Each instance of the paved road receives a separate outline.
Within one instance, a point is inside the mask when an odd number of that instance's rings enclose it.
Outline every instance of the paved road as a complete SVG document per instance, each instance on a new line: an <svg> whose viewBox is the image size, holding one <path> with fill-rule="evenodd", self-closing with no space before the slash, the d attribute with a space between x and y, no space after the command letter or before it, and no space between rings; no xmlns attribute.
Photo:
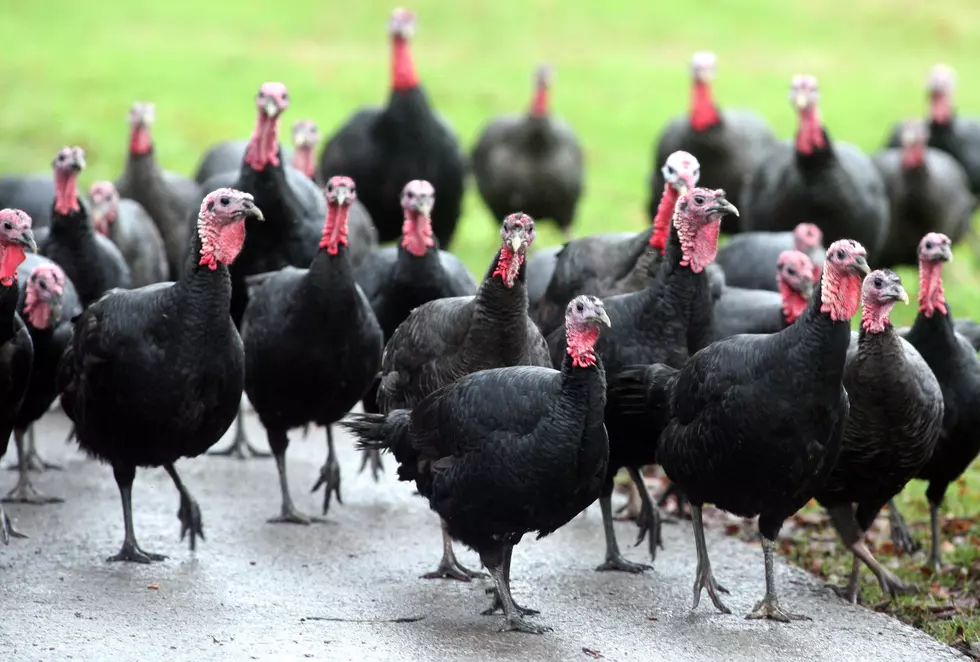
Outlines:
<svg viewBox="0 0 980 662"><path fill-rule="evenodd" d="M542 610L541 620L556 630L543 636L496 632L501 618L478 615L487 603L482 584L417 579L438 560L439 523L409 485L396 483L391 466L379 485L356 473L360 459L346 438L340 437L345 505L331 510L328 523L305 527L264 523L279 507L277 484L272 460L241 461L212 457L181 462L177 468L201 505L208 539L193 555L178 542L177 495L163 470L138 472L134 493L136 534L144 549L170 555L171 560L150 566L104 563L121 544L121 510L111 471L63 444L68 421L54 412L39 427L42 455L65 464L67 471L45 473L35 483L41 491L66 497L67 503L47 506L9 505L16 526L31 536L0 549L0 657L10 662L45 660L402 660L591 660L586 648L609 660L761 660L951 660L966 659L923 634L888 617L839 602L804 573L779 563L777 574L784 604L813 617L814 621L786 625L742 619L763 592L763 565L759 548L714 534L708 540L717 577L733 591L727 602L736 616L716 614L706 595L698 611L689 611L695 551L689 524L665 527L665 547L654 571L639 577L592 572L603 551L597 506L549 538L522 543L513 556L514 588L518 601ZM326 449L321 429L305 440L296 432L289 466L298 506L312 513L320 500L308 493ZM265 446L260 426L251 415L248 429ZM630 540L635 527L619 523L620 540ZM463 563L478 566L474 553L462 550ZM13 484L13 472L0 473L4 489ZM641 561L640 549L629 549L628 556ZM406 618L422 618L415 622L389 622Z"/></svg>

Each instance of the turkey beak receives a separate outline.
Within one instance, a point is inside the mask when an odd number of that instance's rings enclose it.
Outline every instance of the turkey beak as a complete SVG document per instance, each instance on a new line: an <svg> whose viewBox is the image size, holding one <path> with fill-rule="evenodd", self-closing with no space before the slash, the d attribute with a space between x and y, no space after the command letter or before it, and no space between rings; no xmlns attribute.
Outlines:
<svg viewBox="0 0 980 662"><path fill-rule="evenodd" d="M339 206L344 206L348 199L349 198L348 193L345 189L339 188L336 192L336 201Z"/></svg>
<svg viewBox="0 0 980 662"><path fill-rule="evenodd" d="M854 258L853 266L862 276L866 276L870 274L870 268L867 261L866 257L862 255L859 255Z"/></svg>
<svg viewBox="0 0 980 662"><path fill-rule="evenodd" d="M799 293L807 299L809 299L812 294L814 286L814 283L810 280L806 278L801 278L796 287L797 292Z"/></svg>
<svg viewBox="0 0 980 662"><path fill-rule="evenodd" d="M432 202L426 199L420 199L416 207L419 214L424 217L429 217L431 212L432 206Z"/></svg>
<svg viewBox="0 0 980 662"><path fill-rule="evenodd" d="M509 242L513 253L517 253L520 249L523 243L522 237L518 234L514 234L516 235L511 236Z"/></svg>
<svg viewBox="0 0 980 662"><path fill-rule="evenodd" d="M263 109L267 117L272 118L278 116L279 112L279 107L274 98L269 97L265 100L264 104Z"/></svg>
<svg viewBox="0 0 980 662"><path fill-rule="evenodd" d="M953 260L953 256L950 245L943 245L941 253L942 259L946 262L950 262Z"/></svg>
<svg viewBox="0 0 980 662"><path fill-rule="evenodd" d="M739 217L739 212L737 208L725 198L718 198L712 208L711 206L708 210L711 215L720 215L731 214Z"/></svg>
<svg viewBox="0 0 980 662"><path fill-rule="evenodd" d="M798 110L801 111L807 108L809 104L809 100L805 92L801 91L796 93L794 100L795 105Z"/></svg>
<svg viewBox="0 0 980 662"><path fill-rule="evenodd" d="M264 216L259 208L253 204L249 204L249 205L245 207L244 214L245 219L248 220L250 219L254 221L265 221Z"/></svg>
<svg viewBox="0 0 980 662"><path fill-rule="evenodd" d="M611 321L608 315L604 309L600 309L595 312L591 318L592 320L603 324L607 326L607 327L611 327Z"/></svg>
<svg viewBox="0 0 980 662"><path fill-rule="evenodd" d="M38 249L34 235L31 229L26 229L19 236L18 240L22 245L33 253L37 253Z"/></svg>

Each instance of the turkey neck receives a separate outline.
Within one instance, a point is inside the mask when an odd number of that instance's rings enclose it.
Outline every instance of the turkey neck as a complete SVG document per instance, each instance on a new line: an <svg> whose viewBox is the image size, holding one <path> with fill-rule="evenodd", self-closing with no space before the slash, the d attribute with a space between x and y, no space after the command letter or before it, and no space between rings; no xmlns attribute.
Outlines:
<svg viewBox="0 0 980 662"><path fill-rule="evenodd" d="M175 298L179 313L176 317L178 326L182 331L180 344L199 355L204 347L222 347L216 351L218 356L224 356L227 349L227 331L233 326L230 319L232 284L228 266L219 262L214 270L205 265L200 265L201 241L196 229L192 236L191 249L185 262L185 266L176 284L171 290L171 301Z"/></svg>
<svg viewBox="0 0 980 662"><path fill-rule="evenodd" d="M397 254L395 268L393 272L393 280L408 287L427 287L434 283L442 272L442 266L438 239L433 236L434 245L428 247L424 255L418 256L411 253L399 243L397 247Z"/></svg>
<svg viewBox="0 0 980 662"><path fill-rule="evenodd" d="M783 349L787 366L783 372L792 376L794 383L801 384L823 385L829 389L838 389L841 383L850 339L850 321L833 321L829 314L820 312L822 284L818 281L814 288L806 309L796 322L777 334L769 337Z"/></svg>
<svg viewBox="0 0 980 662"><path fill-rule="evenodd" d="M155 148L151 145L148 151L141 153L134 153L131 149L128 155L123 180L131 187L137 191L148 188L155 193L163 184L163 176L155 156Z"/></svg>
<svg viewBox="0 0 980 662"><path fill-rule="evenodd" d="M388 105L381 118L382 125L391 139L400 142L406 139L410 143L414 143L428 135L429 131L436 122L425 93L419 85L406 89L394 89L391 94Z"/></svg>
<svg viewBox="0 0 980 662"><path fill-rule="evenodd" d="M945 302L947 314L943 314L937 309L930 318L923 311L919 312L906 338L920 353L930 366L959 363L959 344L955 334L955 329L952 322L952 313L948 302Z"/></svg>
<svg viewBox="0 0 980 662"><path fill-rule="evenodd" d="M573 367L572 358L566 352L561 365L561 377L562 382L561 397L551 407L544 421L540 423L538 429L542 431L541 438L545 440L573 440L576 447L581 446L583 440L583 427L586 434L592 429L602 425L606 401L606 375L601 359L597 356L595 364L589 367Z"/></svg>
<svg viewBox="0 0 980 662"><path fill-rule="evenodd" d="M346 303L353 306L353 295L356 291L355 287L354 272L348 256L348 247L340 243L337 255L330 255L324 247L319 250L302 281L301 292L303 304L299 309L304 312L316 313L317 320L323 318L322 311L331 311L336 314L338 304L342 305ZM350 320L353 310L347 310L343 316L345 320Z"/></svg>
<svg viewBox="0 0 980 662"><path fill-rule="evenodd" d="M17 280L15 279L11 286L6 286L0 285L0 344L7 342L16 335L17 327L15 320L20 295Z"/></svg>
<svg viewBox="0 0 980 662"><path fill-rule="evenodd" d="M281 146L278 151L280 166L269 163L259 172L246 163L242 167L237 188L253 195L255 206L261 209L266 220L258 223L247 223L246 245L253 242L248 242L248 237L256 237L285 234L296 221L303 216L303 209L289 184L284 167L281 164L282 156Z"/></svg>
<svg viewBox="0 0 980 662"><path fill-rule="evenodd" d="M522 129L519 137L521 142L528 151L534 154L541 154L546 152L555 144L555 136L552 130L550 117L546 115L528 115L522 125Z"/></svg>
<svg viewBox="0 0 980 662"><path fill-rule="evenodd" d="M501 277L492 276L501 257L502 250L498 250L484 280L473 300L474 310L472 322L466 341L466 347L462 353L464 357L482 357L495 356L498 360L484 367L472 367L476 370L492 367L520 364L524 358L527 343L526 339L528 300L526 289L526 261L521 265L513 286L508 288ZM516 255L510 259L518 259Z"/></svg>

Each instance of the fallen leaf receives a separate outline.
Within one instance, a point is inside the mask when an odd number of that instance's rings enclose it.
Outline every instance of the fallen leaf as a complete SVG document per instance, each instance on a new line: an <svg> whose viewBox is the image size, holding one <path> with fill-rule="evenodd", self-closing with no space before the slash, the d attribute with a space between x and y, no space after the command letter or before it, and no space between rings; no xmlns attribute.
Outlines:
<svg viewBox="0 0 980 662"><path fill-rule="evenodd" d="M582 652L594 659L599 659L603 657L600 651L591 649L586 647L582 647Z"/></svg>
<svg viewBox="0 0 980 662"><path fill-rule="evenodd" d="M159 589L159 585L157 584L151 584L147 586L147 588L153 590L157 590Z"/></svg>
<svg viewBox="0 0 980 662"><path fill-rule="evenodd" d="M729 536L733 536L738 534L741 530L740 526L736 524L728 524L725 528L725 534Z"/></svg>

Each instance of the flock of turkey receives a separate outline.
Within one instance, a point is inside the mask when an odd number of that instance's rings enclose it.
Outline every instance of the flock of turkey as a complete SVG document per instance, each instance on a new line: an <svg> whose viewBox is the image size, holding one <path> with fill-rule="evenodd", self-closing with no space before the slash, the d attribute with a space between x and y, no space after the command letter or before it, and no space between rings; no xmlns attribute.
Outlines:
<svg viewBox="0 0 980 662"><path fill-rule="evenodd" d="M758 522L765 558L766 593L749 618L802 619L779 604L772 569L774 543L783 521L815 497L854 556L854 573L841 594L856 602L862 561L892 597L911 589L877 561L864 543L864 532L888 503L896 548L909 553L917 546L890 500L913 478L928 480L933 522L931 563L939 567L939 510L946 489L980 452L980 365L973 322L954 319L940 279L954 242L967 234L980 183L980 123L953 114L953 73L940 65L929 74L930 120L906 120L873 158L831 137L820 119L817 80L794 76L789 95L800 121L795 141L781 142L758 114L719 109L710 92L716 58L702 51L692 57L692 109L666 126L656 146L647 231L570 238L583 181L582 151L572 129L549 112L550 70L539 69L530 111L490 122L467 158L448 125L432 111L410 57L414 15L400 8L391 15L392 92L386 108L359 110L326 144L317 163L318 128L306 119L293 124L293 152L278 145L279 121L291 103L285 85L267 81L255 97L257 122L249 140L220 143L203 156L195 181L162 170L153 152L153 104L134 103L126 169L116 182L97 182L82 196L76 183L86 159L79 146L59 150L50 175L12 175L0 179L1 456L13 431L21 472L7 501L51 502L31 485L30 471L53 468L38 456L31 428L59 396L81 449L111 465L123 500L125 541L113 560L149 563L165 557L140 548L132 525L131 488L137 467L165 467L180 494L181 539L203 537L201 509L173 467L177 459L205 454L238 419L236 441L223 455L262 455L245 437L240 409L244 391L261 420L276 462L282 497L278 522L310 523L292 502L285 466L289 429L315 424L326 429L327 456L315 488L324 486L324 514L342 486L331 426L338 422L353 432L377 478L383 450L394 454L400 480L413 481L442 521L443 557L430 576L468 581L481 574L462 566L453 554L453 539L476 549L494 581L492 610L503 609L506 629L543 633L510 594L511 549L529 532L547 536L599 499L607 548L598 570L641 572L649 566L625 559L614 535L611 502L614 475L624 467L638 488L637 527L653 559L660 544L660 513L643 483L642 468L659 463L692 511L698 560L693 604L703 591L727 614L706 548L701 511L706 502ZM501 242L479 281L449 251L468 171L500 225ZM888 314L908 293L890 265L919 264L919 313L911 329L893 329ZM569 238L560 248L531 252L537 220L554 219ZM19 535L1 515L3 540ZM719 249L720 231L740 233ZM860 333L849 327L863 303ZM365 413L347 415L361 401Z"/></svg>

